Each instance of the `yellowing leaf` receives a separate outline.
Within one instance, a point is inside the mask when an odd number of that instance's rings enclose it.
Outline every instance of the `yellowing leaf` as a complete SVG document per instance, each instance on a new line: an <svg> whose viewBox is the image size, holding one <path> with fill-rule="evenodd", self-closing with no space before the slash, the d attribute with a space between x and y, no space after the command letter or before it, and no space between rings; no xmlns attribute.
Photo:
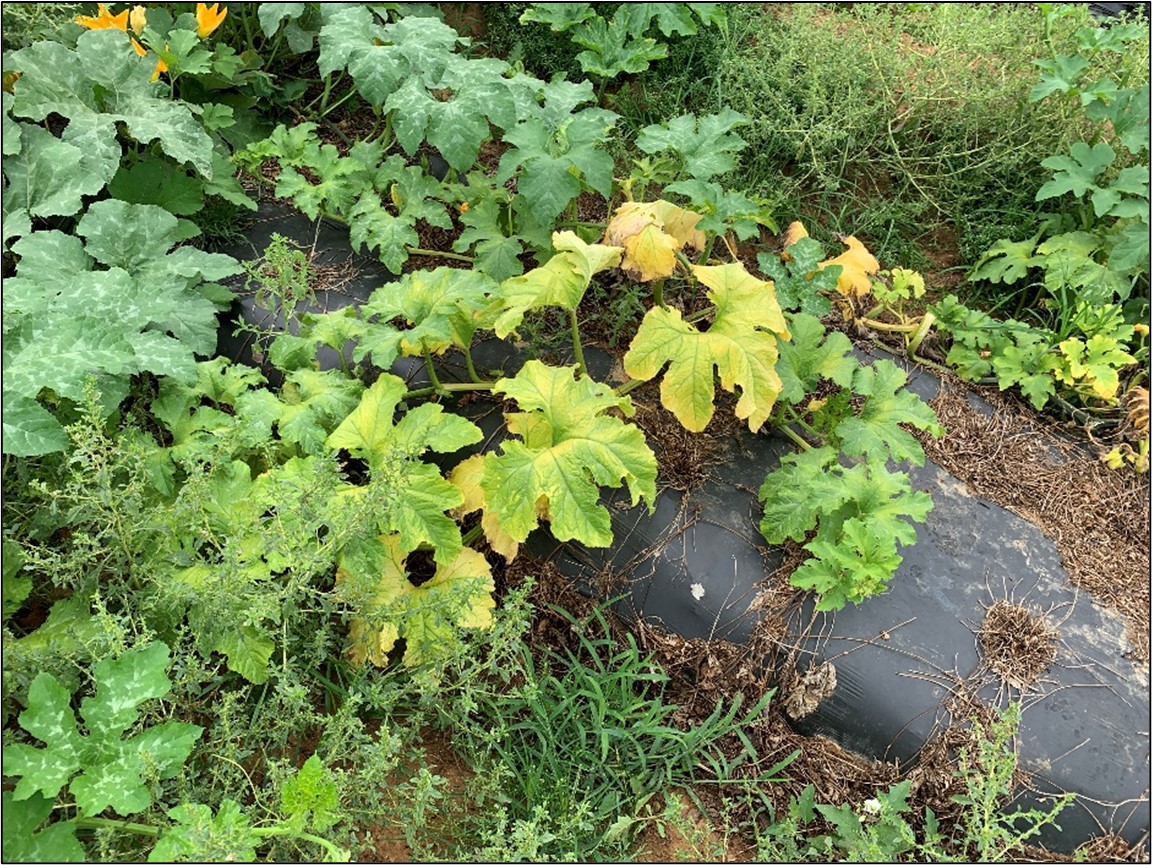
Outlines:
<svg viewBox="0 0 1152 865"><path fill-rule="evenodd" d="M685 246L702 249L705 242L704 234L695 228L702 215L678 207L666 201L659 200L654 202L626 202L619 207L606 229L604 243L624 248L622 267L634 279L645 282L665 278L673 273L676 262L675 253Z"/></svg>
<svg viewBox="0 0 1152 865"><path fill-rule="evenodd" d="M501 454L487 453L481 483L487 507L495 512L503 529L517 542L523 542L539 522L541 513L547 513L553 535L560 541L575 539L589 546L608 546L612 540L610 513L599 503L600 487L627 484L635 506L641 498L654 505L657 464L640 428L603 413L613 407L631 415L631 400L616 396L610 388L587 377L575 378L573 367L554 368L535 360L527 362L516 377L498 380L493 390L515 400L524 411L508 415L509 429L525 440L507 439L501 446Z"/></svg>
<svg viewBox="0 0 1152 865"><path fill-rule="evenodd" d="M465 501L454 511L458 519L478 510L483 510L481 523L485 536L493 550L510 562L517 555L519 544L502 527L495 511L488 509L483 489L481 485L484 474L484 454L476 454L459 463L449 476L449 481L461 491ZM541 518L547 514L538 514Z"/></svg>
<svg viewBox="0 0 1152 865"><path fill-rule="evenodd" d="M573 231L563 231L552 234L553 247L558 251L546 264L527 273L504 281L497 295L502 299L503 307L494 324L495 333L502 339L517 329L527 311L551 305L571 311L578 305L594 274L619 264L623 250L618 247L584 243Z"/></svg>
<svg viewBox="0 0 1152 865"><path fill-rule="evenodd" d="M840 255L821 263L820 269L833 265L840 265L842 270L837 283L838 292L847 297L860 298L871 292L871 276L879 271L879 261L852 235L843 240L848 249Z"/></svg>
<svg viewBox="0 0 1152 865"><path fill-rule="evenodd" d="M781 239L783 248L780 256L782 260L787 262L792 260L792 255L787 249L792 245L801 239L809 237L807 230L800 221L793 221L787 228Z"/></svg>
<svg viewBox="0 0 1152 865"><path fill-rule="evenodd" d="M433 659L445 652L457 638L456 628L482 629L491 626L492 620L494 582L487 562L480 553L465 546L450 562L437 565L431 578L417 587L408 577L406 558L397 535L386 535L342 552L337 574L337 582L345 599L359 610L350 623L348 655L356 664L367 662L383 667L398 638L405 638L404 665L411 666Z"/></svg>
<svg viewBox="0 0 1152 865"><path fill-rule="evenodd" d="M748 421L750 430L757 431L769 417L783 385L774 368L778 357L776 338L789 338L788 329L771 283L755 279L740 263L717 266L693 266L694 275L710 289L708 296L717 307L712 327L703 332L683 319L678 309L655 307L647 313L624 359L625 371L633 378L647 380L655 377L666 364L670 364L661 384L661 401L688 430L703 431L714 413L714 375L718 372L723 389L734 393L741 388L735 415Z"/></svg>

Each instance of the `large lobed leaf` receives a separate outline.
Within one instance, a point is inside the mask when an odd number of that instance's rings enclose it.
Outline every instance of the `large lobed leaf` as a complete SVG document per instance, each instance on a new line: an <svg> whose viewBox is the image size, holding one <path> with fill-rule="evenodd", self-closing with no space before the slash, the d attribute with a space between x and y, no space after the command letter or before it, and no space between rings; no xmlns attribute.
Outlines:
<svg viewBox="0 0 1152 865"><path fill-rule="evenodd" d="M678 309L655 307L647 313L624 359L625 370L633 379L650 380L668 364L661 386L661 401L688 430L700 432L707 426L714 412L715 374L719 374L721 386L730 392L741 389L735 416L747 420L751 431L757 431L767 420L784 385L774 368L778 357L777 336L787 339L790 334L770 283L755 279L738 263L719 266L692 266L693 273L709 290L708 296L717 309L711 327L704 332L684 320Z"/></svg>
<svg viewBox="0 0 1152 865"><path fill-rule="evenodd" d="M604 412L616 408L630 415L631 401L615 396L610 389L588 378L575 378L573 367L555 368L530 360L514 378L499 380L493 390L515 400L522 411L508 415L509 429L521 439L504 441L501 454L487 453L481 485L485 504L496 515L500 528L514 541L520 544L539 523L540 513L547 513L553 535L561 541L575 539L590 546L608 546L612 539L609 513L599 502L599 487L627 484L634 505L643 500L654 507L657 463L640 429Z"/></svg>

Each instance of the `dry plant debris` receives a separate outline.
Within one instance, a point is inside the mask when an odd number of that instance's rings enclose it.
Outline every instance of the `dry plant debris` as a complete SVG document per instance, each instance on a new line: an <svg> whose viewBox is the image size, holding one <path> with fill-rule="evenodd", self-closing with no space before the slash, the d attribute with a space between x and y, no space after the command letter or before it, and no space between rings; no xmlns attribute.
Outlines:
<svg viewBox="0 0 1152 865"><path fill-rule="evenodd" d="M977 634L978 644L985 664L1007 684L1022 690L1031 686L1047 671L1056 658L1058 633L1042 615L1035 614L1022 606L998 599L987 609L985 617Z"/></svg>

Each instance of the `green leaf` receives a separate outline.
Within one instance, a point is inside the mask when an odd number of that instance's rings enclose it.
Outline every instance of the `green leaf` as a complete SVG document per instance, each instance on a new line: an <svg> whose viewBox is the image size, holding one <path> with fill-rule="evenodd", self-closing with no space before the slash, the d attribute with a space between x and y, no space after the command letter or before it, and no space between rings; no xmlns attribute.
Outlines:
<svg viewBox="0 0 1152 865"><path fill-rule="evenodd" d="M767 476L758 494L765 507L760 529L770 543L780 543L788 537L801 542L814 527L818 533L804 548L814 555L792 574L791 584L821 594L818 610L840 610L849 600L857 603L869 596L881 592L901 561L895 545L915 543L915 531L905 518L923 522L933 504L926 493L912 491L907 474L889 471L880 457L848 468L838 463L838 450L828 446L783 457L780 467Z"/></svg>
<svg viewBox="0 0 1152 865"><path fill-rule="evenodd" d="M338 789L334 778L317 755L313 753L296 774L284 782L281 788L281 812L288 818L307 815L312 826L317 832L325 832L340 819L338 812L340 803Z"/></svg>
<svg viewBox="0 0 1152 865"><path fill-rule="evenodd" d="M25 395L5 390L3 394L3 453L21 457L36 456L68 449L69 439L63 428L53 415L33 399Z"/></svg>
<svg viewBox="0 0 1152 865"><path fill-rule="evenodd" d="M12 791L5 791L1 794L4 831L2 836L2 859L7 862L86 862L85 851L75 836L75 825L70 821L52 823L38 832L36 830L53 811L53 801L37 794L25 800L16 800Z"/></svg>
<svg viewBox="0 0 1152 865"><path fill-rule="evenodd" d="M444 413L441 405L428 403L410 411L397 423L393 423L396 407L407 392L404 382L386 373L365 394L359 405L328 438L327 446L334 449L344 449L367 460L372 472L368 487L344 487L340 495L352 505L370 496L374 503L381 532L397 534L402 551L406 554L426 541L434 546L436 562L444 563L454 558L460 548L459 528L444 512L460 505L464 499L458 489L446 481L435 467L418 461L427 450L447 454L483 438L480 429L462 417Z"/></svg>
<svg viewBox="0 0 1152 865"><path fill-rule="evenodd" d="M204 204L203 183L167 161L153 158L143 159L132 166L123 166L109 184L109 193L119 200L137 204L156 205L173 214L180 216L189 216L200 211Z"/></svg>
<svg viewBox="0 0 1152 865"><path fill-rule="evenodd" d="M362 196L349 213L350 239L354 248L358 251L365 246L377 250L380 261L393 273L400 273L408 256L408 247L419 247L419 236L415 228L415 220L402 214L396 217L388 211L378 196L369 193Z"/></svg>
<svg viewBox="0 0 1152 865"><path fill-rule="evenodd" d="M15 121L10 114L14 100L13 96L4 90L0 95L0 106L2 106L2 133L0 133L0 152L4 156L12 156L20 153L22 146L21 140L23 125Z"/></svg>
<svg viewBox="0 0 1152 865"><path fill-rule="evenodd" d="M1031 238L1021 241L1013 242L1006 239L998 240L976 263L969 275L970 280L986 280L993 283L1013 284L1026 277L1030 269L1040 263L1033 255L1040 235L1036 235Z"/></svg>
<svg viewBox="0 0 1152 865"><path fill-rule="evenodd" d="M667 46L659 43L653 38L631 36L626 22L613 20L611 24L600 17L594 17L578 26L573 32L572 40L588 49L579 53L576 58L585 73L608 79L613 78L622 73L638 73L648 70L650 61L667 57Z"/></svg>
<svg viewBox="0 0 1152 865"><path fill-rule="evenodd" d="M521 15L519 19L520 23L540 22L549 25L553 32L563 32L597 15L589 3L533 3Z"/></svg>
<svg viewBox="0 0 1152 865"><path fill-rule="evenodd" d="M699 230L719 235L731 230L740 240L746 240L758 235L760 224L776 231L776 226L766 205L741 193L724 189L719 183L690 179L669 184L663 188L668 192L674 192L688 197L694 209L702 213L704 217L698 224Z"/></svg>
<svg viewBox="0 0 1152 865"><path fill-rule="evenodd" d="M4 622L18 610L31 592L32 586L31 578L18 576L25 559L22 546L17 541L5 539L2 544L2 565L2 615Z"/></svg>
<svg viewBox="0 0 1152 865"><path fill-rule="evenodd" d="M196 803L184 804L171 809L166 813L177 824L165 830L147 857L149 862L204 861L225 862L252 862L256 860L256 849L263 841L252 828L248 817L234 800L226 798L221 803L217 814L213 816L209 806Z"/></svg>
<svg viewBox="0 0 1152 865"><path fill-rule="evenodd" d="M92 205L78 223L76 233L85 239L85 251L99 262L109 267L119 267L131 272L165 255L173 244L177 220L171 213L155 205L133 204L116 200L105 200Z"/></svg>
<svg viewBox="0 0 1152 865"><path fill-rule="evenodd" d="M815 539L806 548L816 557L805 561L793 574L789 582L798 588L815 590L822 595L816 610L827 611L841 609L847 601L858 603L885 590L887 582L902 560L891 537L876 532L860 519L852 518L844 523L843 536L834 541Z"/></svg>
<svg viewBox="0 0 1152 865"><path fill-rule="evenodd" d="M79 733L71 706L71 694L49 673L39 672L28 691L28 708L19 714L19 723L25 730L46 744L47 748L37 748L18 742L3 748L4 775L21 778L14 791L14 799L23 800L38 792L52 800L84 764L86 744Z"/></svg>
<svg viewBox="0 0 1152 865"><path fill-rule="evenodd" d="M671 150L678 154L688 175L699 180L707 180L716 175L725 173L733 169L736 163L735 155L747 145L739 135L731 134L731 130L749 122L745 116L726 107L720 113L698 118L694 115L685 115L642 129L635 143L644 152L651 154Z"/></svg>
<svg viewBox="0 0 1152 865"><path fill-rule="evenodd" d="M835 435L840 439L843 452L850 456L872 455L877 456L885 454L894 461L908 460L922 466L924 458L923 447L899 424L908 424L937 436L943 435L944 429L937 423L934 411L914 393L901 390L908 376L891 361L881 360L869 366L858 367L853 378L851 390L856 394L867 398L858 416L843 419L835 428Z"/></svg>
<svg viewBox="0 0 1152 865"><path fill-rule="evenodd" d="M326 437L356 405L363 392L363 385L357 380L350 380L335 370L319 371L312 369L299 369L289 374L281 391L281 399L284 404L277 426L279 434L284 440L298 445L304 453L314 454L322 452Z"/></svg>
<svg viewBox="0 0 1152 865"><path fill-rule="evenodd" d="M404 355L419 356L425 348L436 355L454 346L463 349L471 346L473 336L479 325L479 315L498 286L493 280L481 273L454 268L442 267L431 271L416 271L406 275L397 283L378 289L361 309L364 317L376 317L385 322L400 318L408 328L400 333L400 349Z"/></svg>
<svg viewBox="0 0 1152 865"><path fill-rule="evenodd" d="M703 431L714 413L714 376L718 372L722 388L730 392L741 389L735 413L755 432L766 422L783 385L774 368L777 360L777 335L786 337L789 333L771 284L753 278L739 263L712 267L692 266L693 274L709 288L708 297L717 306L713 323L706 332L683 320L679 309L654 307L646 315L624 359L625 370L633 379L650 380L669 364L661 386L661 401L689 431Z"/></svg>
<svg viewBox="0 0 1152 865"><path fill-rule="evenodd" d="M139 649L127 652L117 659L104 659L93 668L93 675L99 686L95 696L85 698L81 704L81 713L89 730L102 738L118 737L134 723L139 716L138 707L144 702L164 696L172 688L165 671L169 658L169 648L162 643L151 643Z"/></svg>
<svg viewBox="0 0 1152 865"><path fill-rule="evenodd" d="M614 395L610 389L587 378L575 379L573 367L555 368L530 360L514 378L500 379L493 390L515 400L523 411L508 416L509 430L523 439L504 441L501 454L486 454L482 486L486 502L507 533L519 543L537 526L540 513L547 513L553 535L560 540L576 539L590 546L608 546L612 537L608 511L598 504L599 487L627 484L635 506L642 498L654 507L656 462L641 430L603 412L616 407L630 415L631 403Z"/></svg>
<svg viewBox="0 0 1152 865"><path fill-rule="evenodd" d="M100 92L112 122L124 122L131 136L143 144L159 141L161 148L178 162L190 162L205 179L212 178L212 141L186 103L179 102L157 94L166 92L150 81L154 65L154 58L138 57L131 47L124 44L123 34L107 30L85 32L77 40L77 53L85 73Z"/></svg>
<svg viewBox="0 0 1152 865"><path fill-rule="evenodd" d="M394 460L419 458L428 450L447 454L483 438L480 429L463 417L443 413L442 405L427 403L408 412L397 424L392 423L397 406L407 393L407 388L402 380L390 374L384 374L364 394L359 404L327 439L327 446L337 449L342 448L369 461L370 467L382 469Z"/></svg>
<svg viewBox="0 0 1152 865"><path fill-rule="evenodd" d="M573 231L563 231L552 234L553 247L558 251L546 264L527 273L507 280L501 285L498 295L503 307L494 324L496 335L502 338L515 331L521 323L526 312L548 306L557 306L569 312L577 307L595 274L612 267L619 265L622 251L619 247L585 243Z"/></svg>
<svg viewBox="0 0 1152 865"><path fill-rule="evenodd" d="M833 514L843 506L850 496L850 490L827 470L836 463L837 451L831 447L822 447L784 456L778 469L768 474L760 487L759 497L765 508L759 530L770 543L781 544L786 537L801 543L808 532L815 528L821 514Z"/></svg>
<svg viewBox="0 0 1152 865"><path fill-rule="evenodd" d="M23 148L19 155L7 158L4 163L4 172L10 184L5 195L5 206L12 209L20 208L35 216L72 216L82 209L84 196L94 195L103 189L106 179L85 170L84 152L75 145L59 139L40 127L26 126L23 131Z"/></svg>
<svg viewBox="0 0 1152 865"><path fill-rule="evenodd" d="M251 626L238 629L232 629L221 635L213 642L212 649L226 657L229 670L238 673L253 684L261 684L269 680L270 674L269 663L276 644L256 628Z"/></svg>
<svg viewBox="0 0 1152 865"><path fill-rule="evenodd" d="M788 310L797 309L804 314L820 317L827 314L830 309L829 301L818 292L832 293L836 291L841 270L840 266L818 267L825 257L822 245L808 237L804 237L787 246L790 262L764 253L758 253L757 260L760 271L773 280L778 300L782 308Z"/></svg>
<svg viewBox="0 0 1152 865"><path fill-rule="evenodd" d="M1029 102L1036 102L1054 93L1067 93L1075 87L1079 79L1090 65L1090 61L1085 57L1077 55L1058 55L1052 59L1035 61L1042 71L1041 81L1030 91Z"/></svg>
<svg viewBox="0 0 1152 865"><path fill-rule="evenodd" d="M1079 197L1095 187L1095 179L1115 161L1116 155L1112 147L1104 140L1090 147L1086 142L1077 142L1070 148L1070 156L1054 156L1043 160L1040 164L1055 171L1053 179L1043 185L1036 195L1036 201L1041 201L1070 192Z"/></svg>
<svg viewBox="0 0 1152 865"><path fill-rule="evenodd" d="M792 340L778 342L779 358L775 367L782 383L780 397L791 403L799 403L807 394L816 390L823 378L848 389L859 363L850 355L853 343L840 331L827 331L816 316L797 312L787 320Z"/></svg>

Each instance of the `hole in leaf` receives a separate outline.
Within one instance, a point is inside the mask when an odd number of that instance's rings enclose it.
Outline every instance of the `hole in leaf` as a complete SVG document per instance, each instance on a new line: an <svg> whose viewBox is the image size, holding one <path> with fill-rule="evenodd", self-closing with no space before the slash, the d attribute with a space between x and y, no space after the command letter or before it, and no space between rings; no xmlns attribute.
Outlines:
<svg viewBox="0 0 1152 865"><path fill-rule="evenodd" d="M435 577L436 567L431 550L418 550L408 555L406 562L407 575L409 582L418 587Z"/></svg>

